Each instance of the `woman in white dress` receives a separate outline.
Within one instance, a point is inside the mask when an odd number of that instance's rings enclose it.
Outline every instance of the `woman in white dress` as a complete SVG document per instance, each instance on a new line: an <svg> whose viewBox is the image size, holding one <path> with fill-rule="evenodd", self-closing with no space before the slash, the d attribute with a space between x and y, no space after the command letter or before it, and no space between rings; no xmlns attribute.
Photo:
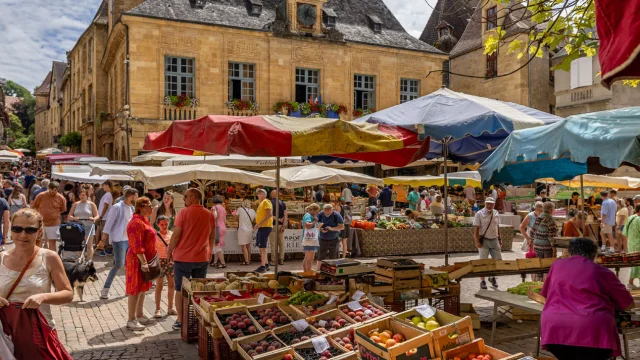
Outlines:
<svg viewBox="0 0 640 360"><path fill-rule="evenodd" d="M237 208L235 212L235 217L238 222L238 243L243 251L244 261L241 265L251 265L251 244L253 240L253 228L256 217L256 213L254 209L252 209L252 202L248 199L244 199L241 207Z"/></svg>

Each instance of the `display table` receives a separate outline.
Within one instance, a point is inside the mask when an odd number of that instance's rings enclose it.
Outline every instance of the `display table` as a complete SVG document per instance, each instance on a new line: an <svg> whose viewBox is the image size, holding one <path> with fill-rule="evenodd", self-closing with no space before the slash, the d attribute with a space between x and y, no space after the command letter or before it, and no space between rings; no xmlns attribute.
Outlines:
<svg viewBox="0 0 640 360"><path fill-rule="evenodd" d="M415 229L393 230L379 230L365 231L357 228L361 252L363 257L370 257L404 255L415 255L445 252L445 229ZM449 252L478 252L474 240L474 227L463 227L459 228L449 228ZM513 227L501 224L500 228L503 245L502 251L511 251L514 234Z"/></svg>
<svg viewBox="0 0 640 360"><path fill-rule="evenodd" d="M489 301L494 302L492 322L492 329L490 341L490 345L495 345L494 341L497 321L503 315L510 312L514 308L523 310L540 315L544 306L536 301L530 299L526 296L512 294L505 291L498 291L480 290L475 297ZM513 341L533 337L537 337L536 354L536 358L539 354L540 344L540 322L538 322L538 332L500 338L501 342ZM500 307L506 308L504 311Z"/></svg>
<svg viewBox="0 0 640 360"><path fill-rule="evenodd" d="M507 214L501 214L499 215L500 219L500 224L513 226L514 230L515 230L519 229L521 222L521 218L519 215Z"/></svg>

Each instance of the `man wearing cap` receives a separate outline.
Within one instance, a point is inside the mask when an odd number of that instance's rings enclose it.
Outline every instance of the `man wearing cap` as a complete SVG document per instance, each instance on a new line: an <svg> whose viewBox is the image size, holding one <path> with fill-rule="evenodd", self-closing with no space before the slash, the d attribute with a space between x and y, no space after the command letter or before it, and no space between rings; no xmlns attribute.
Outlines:
<svg viewBox="0 0 640 360"><path fill-rule="evenodd" d="M318 260L320 261L328 259L338 259L338 245L340 241L340 232L345 229L344 220L340 214L334 210L332 204L325 204L322 212L317 215L320 230L319 235L319 241L320 245L318 253Z"/></svg>
<svg viewBox="0 0 640 360"><path fill-rule="evenodd" d="M479 259L488 259L490 255L493 260L502 260L501 251L502 242L500 238L499 223L499 215L498 211L494 210L495 202L495 198L489 197L485 199L485 207L476 213L473 223L474 227L474 240L479 252ZM498 285L495 277L490 277L489 280L493 287L497 289ZM487 289L485 278L481 277L480 289Z"/></svg>

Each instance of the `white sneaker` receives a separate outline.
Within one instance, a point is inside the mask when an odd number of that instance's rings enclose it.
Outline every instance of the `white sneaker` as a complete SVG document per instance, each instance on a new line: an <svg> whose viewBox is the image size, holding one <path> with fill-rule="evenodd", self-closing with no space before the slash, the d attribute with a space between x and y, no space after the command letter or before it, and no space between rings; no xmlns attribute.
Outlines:
<svg viewBox="0 0 640 360"><path fill-rule="evenodd" d="M601 251L604 252L606 251L606 245L602 245L601 247Z"/></svg>
<svg viewBox="0 0 640 360"><path fill-rule="evenodd" d="M617 253L616 252L615 248L611 247L609 248L609 252L613 254L613 253Z"/></svg>
<svg viewBox="0 0 640 360"><path fill-rule="evenodd" d="M138 320L133 320L135 321L128 321L127 324L127 328L133 331L141 331L145 329L145 326L139 323Z"/></svg>
<svg viewBox="0 0 640 360"><path fill-rule="evenodd" d="M143 325L147 325L155 323L155 321L154 320L144 316L143 317L137 318L136 321Z"/></svg>
<svg viewBox="0 0 640 360"><path fill-rule="evenodd" d="M633 284L627 284L626 286L627 290L631 291L632 290L636 290L640 289L640 287L636 286Z"/></svg>
<svg viewBox="0 0 640 360"><path fill-rule="evenodd" d="M100 299L104 299L105 300L109 298L108 296L110 288L103 288L101 291Z"/></svg>

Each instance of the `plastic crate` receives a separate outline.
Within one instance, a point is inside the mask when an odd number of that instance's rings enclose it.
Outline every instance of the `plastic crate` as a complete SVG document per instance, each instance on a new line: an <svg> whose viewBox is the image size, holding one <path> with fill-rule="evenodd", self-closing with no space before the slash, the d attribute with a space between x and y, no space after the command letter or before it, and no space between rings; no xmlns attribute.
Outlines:
<svg viewBox="0 0 640 360"><path fill-rule="evenodd" d="M188 343L197 343L199 338L198 327L198 320L196 316L196 312L194 307L191 303L191 296L183 288L182 293L182 307L183 321L181 329L181 336L182 340Z"/></svg>
<svg viewBox="0 0 640 360"><path fill-rule="evenodd" d="M242 359L238 351L231 351L230 347L224 338L220 339L212 339L213 344L213 348L214 360L240 360Z"/></svg>
<svg viewBox="0 0 640 360"><path fill-rule="evenodd" d="M200 360L213 360L214 356L213 345L212 337L207 329L207 324L204 323L202 319L199 319L198 334L198 354Z"/></svg>

